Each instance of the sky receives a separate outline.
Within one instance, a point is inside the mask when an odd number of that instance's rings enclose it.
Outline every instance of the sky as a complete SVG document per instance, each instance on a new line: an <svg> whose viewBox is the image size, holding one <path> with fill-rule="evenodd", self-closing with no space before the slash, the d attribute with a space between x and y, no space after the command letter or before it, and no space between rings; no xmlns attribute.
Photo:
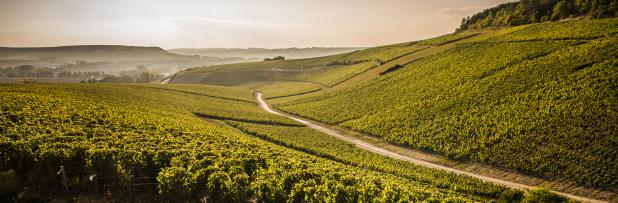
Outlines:
<svg viewBox="0 0 618 203"><path fill-rule="evenodd" d="M259 47L267 48L302 47L365 47L389 44L429 38L453 32L464 17L508 0L291 0L0 0L0 46L9 47L38 47L93 44L147 46L157 46L165 48L201 48L214 47L237 48Z"/></svg>

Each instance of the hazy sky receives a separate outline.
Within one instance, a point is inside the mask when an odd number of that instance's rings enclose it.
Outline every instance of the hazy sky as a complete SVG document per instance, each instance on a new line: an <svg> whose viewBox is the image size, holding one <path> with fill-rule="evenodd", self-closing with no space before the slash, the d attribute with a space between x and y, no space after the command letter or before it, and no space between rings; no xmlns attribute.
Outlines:
<svg viewBox="0 0 618 203"><path fill-rule="evenodd" d="M422 39L452 32L459 24L461 18L483 9L507 1L504 0L289 0L118 0L0 0L0 46L46 46L96 44L115 44L145 46L160 46L164 48L197 47L301 47L324 46L371 46Z"/></svg>

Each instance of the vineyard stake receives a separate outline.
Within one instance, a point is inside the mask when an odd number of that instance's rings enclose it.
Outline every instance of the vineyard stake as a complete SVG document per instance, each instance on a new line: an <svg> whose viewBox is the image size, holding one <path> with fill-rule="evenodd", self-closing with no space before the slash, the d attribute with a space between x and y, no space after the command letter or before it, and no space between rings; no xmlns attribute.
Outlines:
<svg viewBox="0 0 618 203"><path fill-rule="evenodd" d="M133 177L131 174L129 182L129 189L130 203L133 203L134 202L133 191Z"/></svg>
<svg viewBox="0 0 618 203"><path fill-rule="evenodd" d="M68 189L68 184L65 172L64 166L60 166L60 170L57 173L57 175L61 175L62 181L61 180L63 187L66 192L70 191Z"/></svg>
<svg viewBox="0 0 618 203"><path fill-rule="evenodd" d="M98 194L99 190L98 192L98 179L96 174L94 174L89 177L89 178L92 183L93 181L95 192L95 194Z"/></svg>

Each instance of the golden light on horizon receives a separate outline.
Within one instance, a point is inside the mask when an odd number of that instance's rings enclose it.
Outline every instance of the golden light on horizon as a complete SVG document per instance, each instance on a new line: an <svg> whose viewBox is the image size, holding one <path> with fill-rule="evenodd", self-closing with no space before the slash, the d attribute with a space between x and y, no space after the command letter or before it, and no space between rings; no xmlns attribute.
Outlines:
<svg viewBox="0 0 618 203"><path fill-rule="evenodd" d="M0 46L20 47L25 46L48 46L94 44L116 44L146 46L160 46L165 48L196 47L296 47L373 46L422 39L452 32L458 25L461 18L488 7L504 2L504 0L445 1L433 2L413 0L372 1L368 0L356 1L349 0L331 1L322 0L314 1L285 1L279 0L255 1L200 1L196 0L170 1L70 1L66 0L34 1L3 0L0 10Z"/></svg>

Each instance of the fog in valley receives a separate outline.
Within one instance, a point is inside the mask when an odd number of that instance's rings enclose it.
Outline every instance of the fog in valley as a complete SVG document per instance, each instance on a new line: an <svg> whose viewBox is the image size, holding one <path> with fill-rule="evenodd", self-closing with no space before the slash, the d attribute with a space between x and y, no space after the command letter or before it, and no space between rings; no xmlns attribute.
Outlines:
<svg viewBox="0 0 618 203"><path fill-rule="evenodd" d="M172 49L168 51L158 47L143 47L108 45L86 45L81 46L46 47L40 48L0 48L0 82L38 81L47 82L134 82L144 83L158 82L166 77L184 69L222 64L260 61L270 57L281 56L287 58L308 58L343 53L358 50L362 48L294 48L276 49L254 48L243 49L237 48Z"/></svg>

